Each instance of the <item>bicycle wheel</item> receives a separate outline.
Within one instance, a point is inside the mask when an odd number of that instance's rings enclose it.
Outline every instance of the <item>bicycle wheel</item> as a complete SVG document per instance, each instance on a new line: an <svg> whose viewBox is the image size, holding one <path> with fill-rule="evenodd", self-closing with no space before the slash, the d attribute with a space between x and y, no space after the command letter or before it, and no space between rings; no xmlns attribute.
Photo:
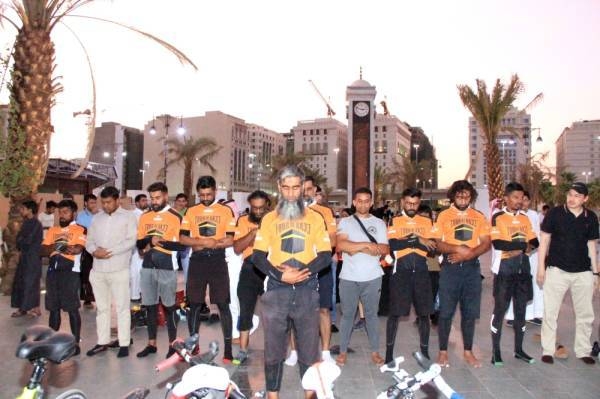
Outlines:
<svg viewBox="0 0 600 399"><path fill-rule="evenodd" d="M84 392L78 389L71 389L64 392L60 395L55 398L57 399L87 399L87 397Z"/></svg>

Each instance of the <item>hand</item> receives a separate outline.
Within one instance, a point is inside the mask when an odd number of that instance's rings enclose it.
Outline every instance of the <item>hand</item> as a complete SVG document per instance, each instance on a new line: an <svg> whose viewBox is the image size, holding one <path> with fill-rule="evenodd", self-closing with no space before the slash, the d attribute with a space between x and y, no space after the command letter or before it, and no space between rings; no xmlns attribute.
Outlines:
<svg viewBox="0 0 600 399"><path fill-rule="evenodd" d="M302 269L302 270L286 265L281 265L277 268L282 271L281 281L290 284L296 284L305 280L310 277L310 271L307 269Z"/></svg>
<svg viewBox="0 0 600 399"><path fill-rule="evenodd" d="M111 257L112 255L113 254L104 248L100 247L93 252L93 257L100 259L107 259Z"/></svg>
<svg viewBox="0 0 600 399"><path fill-rule="evenodd" d="M523 253L521 250L512 250L510 251L505 251L504 253L510 258L517 256Z"/></svg>
<svg viewBox="0 0 600 399"><path fill-rule="evenodd" d="M380 256L381 254L380 250L379 249L378 244L372 243L366 243L364 252L367 254L374 256Z"/></svg>
<svg viewBox="0 0 600 399"><path fill-rule="evenodd" d="M159 236L152 236L151 241L151 246L160 246L161 243L166 241L161 237Z"/></svg>
<svg viewBox="0 0 600 399"><path fill-rule="evenodd" d="M455 252L452 253L448 255L448 259L450 263L460 263L471 259L472 257L472 249L466 246L456 246Z"/></svg>
<svg viewBox="0 0 600 399"><path fill-rule="evenodd" d="M543 285L545 281L545 275L546 271L544 267L539 267L538 265L538 268L536 276L536 281L539 286L539 287L543 287Z"/></svg>
<svg viewBox="0 0 600 399"><path fill-rule="evenodd" d="M421 237L419 237L419 243L427 248L428 252L430 252L435 251L437 247L437 243L435 241L427 239L425 239Z"/></svg>

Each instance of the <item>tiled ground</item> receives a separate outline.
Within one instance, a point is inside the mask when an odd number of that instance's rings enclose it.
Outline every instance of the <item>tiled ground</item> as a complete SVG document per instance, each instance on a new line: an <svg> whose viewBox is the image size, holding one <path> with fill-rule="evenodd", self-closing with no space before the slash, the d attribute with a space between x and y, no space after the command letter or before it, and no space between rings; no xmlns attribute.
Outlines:
<svg viewBox="0 0 600 399"><path fill-rule="evenodd" d="M599 365L589 366L572 357L551 366L538 362L530 366L511 357L513 336L511 328L505 328L503 342L505 367L496 369L488 363L491 356L488 322L492 307L491 280L488 274L484 282L484 299L482 303L482 318L476 329L475 352L483 360L484 366L480 369L469 369L462 361L462 341L454 329L451 338L451 367L444 370L443 374L450 385L470 399L481 398L513 399L530 398L551 399L555 398L596 399L600 397L600 369ZM51 398L72 386L86 391L90 398L118 398L134 387L145 386L151 389L150 398L165 398L164 384L182 373L183 367L157 375L153 370L154 363L163 358L166 351L166 330L159 328L159 354L153 357L138 359L132 354L129 358L117 359L116 352L107 352L91 358L83 355L51 368L46 381ZM47 324L47 313L38 320L10 318L9 297L0 297L0 352L4 357L0 380L0 398L11 398L16 396L29 377L30 365L14 356L15 347L24 328L37 322ZM351 345L357 352L350 354L335 389L338 398L372 398L393 382L391 376L382 374L370 363L366 333L358 330L353 334ZM264 388L262 331L260 327L251 338L251 359L242 367L227 366L233 378L247 393ZM417 332L411 320L401 321L395 353L407 357L404 368L415 373L419 368L409 354L419 346ZM572 349L574 332L574 319L569 299L564 304L559 325L560 341ZM301 398L301 393L297 368L285 367L282 398ZM95 344L95 310L82 310L83 325L82 348L84 352ZM540 328L529 324L525 340L525 350L539 360L541 349L534 336ZM211 339L221 339L219 324L209 325L203 324L201 328L201 343L205 345ZM134 332L134 353L145 346L146 329L139 329ZM429 387L420 392L420 397L436 398L438 393ZM432 329L431 348L437 348L437 331ZM382 346L384 341L385 318L380 318ZM68 331L68 320L64 314L62 330ZM187 333L187 327L181 324L179 330L182 335ZM596 321L593 338L597 339L598 325ZM599 299L596 295L594 304L598 312ZM335 333L331 344L338 343ZM459 320L455 320L454 327L459 326Z"/></svg>

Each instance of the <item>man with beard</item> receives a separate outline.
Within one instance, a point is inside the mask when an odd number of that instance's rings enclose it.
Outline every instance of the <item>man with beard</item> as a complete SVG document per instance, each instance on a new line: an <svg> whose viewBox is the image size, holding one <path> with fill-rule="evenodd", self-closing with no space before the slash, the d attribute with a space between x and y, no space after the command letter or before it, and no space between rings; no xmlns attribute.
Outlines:
<svg viewBox="0 0 600 399"><path fill-rule="evenodd" d="M528 253L533 249L537 248L539 244L526 213L521 211L524 189L520 183L508 183L505 189L504 202L506 206L492 216L491 231L492 245L499 253L492 265L492 271L494 275L493 291L494 299L494 308L491 321L491 329L493 350L491 363L495 366L502 366L503 362L501 356L500 343L502 328L502 321L512 298L514 305L514 330L515 334L514 351L514 357L529 363L533 363L533 359L523 351L522 345L525 329L525 312L527 301L531 299L533 291Z"/></svg>
<svg viewBox="0 0 600 399"><path fill-rule="evenodd" d="M228 363L233 360L232 349L232 318L229 306L230 298L229 276L225 254L225 249L233 244L233 238L235 231L235 217L231 208L216 201L216 180L211 176L201 176L197 182L196 189L200 203L188 208L185 216L180 239L183 244L192 248L186 287L186 294L190 307L190 315L188 319L188 326L190 335L199 332L200 312L205 301L207 286L210 287L210 302L218 306L224 342L223 362Z"/></svg>
<svg viewBox="0 0 600 399"><path fill-rule="evenodd" d="M175 298L177 286L177 272L178 266L176 261L175 252L186 248L178 242L180 233L182 216L168 205L168 188L163 182L157 182L150 185L147 190L150 196L151 210L141 215L138 226L137 243L137 248L142 251L144 257L140 277L142 303L147 310L148 345L136 356L141 358L157 352L156 340L157 330L159 298L166 309L167 328L169 343L175 340L177 335L177 325L179 318L176 311ZM167 358L173 354L174 350L169 347Z"/></svg>
<svg viewBox="0 0 600 399"><path fill-rule="evenodd" d="M265 215L261 221L254 243L254 250L252 260L256 267L268 276L267 292L262 296L262 301L265 349L265 378L269 399L276 399L280 390L283 364L286 354L290 325L296 339L299 366L301 378L311 365L320 360L319 351L319 312L318 273L331 263L331 244L323 218L316 212L304 206L303 197L303 186L304 174L297 166L290 165L283 168L278 175L279 202L276 210ZM306 397L311 397L313 391L306 391Z"/></svg>
<svg viewBox="0 0 600 399"><path fill-rule="evenodd" d="M81 256L86 242L86 229L74 222L77 209L77 204L72 200L63 200L58 203L59 217L59 226L54 226L49 229L43 242L42 255L50 258L46 281L46 288L45 307L50 312L49 319L49 326L56 331L60 330L61 318L61 310L68 313L71 331L75 337L77 344L75 354L80 354L79 343L80 339L81 319L79 311L80 305L79 297Z"/></svg>
<svg viewBox="0 0 600 399"><path fill-rule="evenodd" d="M253 266L251 259L255 237L258 227L262 218L269 208L270 204L270 200L266 192L258 190L252 193L248 196L247 200L250 205L249 213L240 217L237 222L234 239L233 248L236 254L242 254L244 260L240 272L237 288L237 294L240 305L240 312L238 324L238 329L240 332L240 351L233 361L235 365L242 364L248 357L248 349L250 330L254 327L252 321L258 296L262 295L263 291L265 274Z"/></svg>
<svg viewBox="0 0 600 399"><path fill-rule="evenodd" d="M137 220L133 214L119 206L119 190L115 187L109 186L104 188L100 194L103 211L94 217L88 231L86 249L94 258L93 267L90 278L95 294L97 310L96 319L98 340L96 345L86 353L90 357L106 350L110 340L112 299L114 298L117 317L118 339L119 352L116 356L120 358L129 356L130 334L130 324L131 320L129 282L131 253L136 244Z"/></svg>
<svg viewBox="0 0 600 399"><path fill-rule="evenodd" d="M130 265L130 293L132 302L140 302L141 300L140 275L143 261L143 255L142 250L140 250L136 247L134 247L132 254ZM148 200L146 194L138 194L135 198L135 209L132 211L135 215L137 224L139 225L139 221L142 214L146 212L148 208Z"/></svg>
<svg viewBox="0 0 600 399"><path fill-rule="evenodd" d="M94 301L94 296L92 286L89 280L90 273L92 268L93 258L84 248L84 250L81 256L81 270L80 274L81 282L80 299L84 301L84 307L89 308L93 308L92 302ZM92 219L99 211L96 194L86 194L84 197L84 210L77 215L76 222L87 230L90 227Z"/></svg>
<svg viewBox="0 0 600 399"><path fill-rule="evenodd" d="M421 200L422 192L415 188L408 188L403 191L401 198L402 213L392 219L392 223L388 230L388 238L391 251L395 260L390 281L389 292L390 298L389 315L386 328L386 363L393 360L393 351L400 317L408 316L413 304L417 317L420 342L420 352L429 359L428 345L430 332L429 316L433 311L433 301L430 277L427 264L427 253L435 248L435 242L431 240L433 236L433 224L430 219L417 214Z"/></svg>
<svg viewBox="0 0 600 399"><path fill-rule="evenodd" d="M474 356L472 349L475 326L475 322L480 316L481 291L482 287L480 268L478 257L487 251L490 247L490 226L485 216L480 212L470 207L477 197L477 190L466 180L454 181L448 192L447 196L451 203L450 207L439 214L435 227L436 234L440 237L437 241L437 250L443 254L439 284L440 314L438 324L439 346L440 351L436 362L443 367L449 366L448 355L448 341L453 317L457 306L460 302L461 318L461 328L464 346L464 358L469 365L476 368L481 367L479 360Z"/></svg>

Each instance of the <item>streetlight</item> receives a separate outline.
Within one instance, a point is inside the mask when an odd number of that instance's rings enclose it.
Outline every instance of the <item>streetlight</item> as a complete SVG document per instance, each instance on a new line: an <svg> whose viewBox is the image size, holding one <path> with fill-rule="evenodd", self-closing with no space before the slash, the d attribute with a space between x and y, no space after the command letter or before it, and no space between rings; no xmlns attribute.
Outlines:
<svg viewBox="0 0 600 399"><path fill-rule="evenodd" d="M542 137L541 136L541 128L537 127L536 128L532 128L531 131L532 132L536 130L538 131L538 135L536 139L537 144L538 143L542 143L543 141Z"/></svg>
<svg viewBox="0 0 600 399"><path fill-rule="evenodd" d="M415 155L416 153L415 162L417 166L418 164L418 151L420 147L420 145L418 144L413 144L413 148L415 148Z"/></svg>
<svg viewBox="0 0 600 399"><path fill-rule="evenodd" d="M586 171L582 172L582 175L585 176L585 183L588 184L589 178L592 174L592 172L590 171Z"/></svg>

